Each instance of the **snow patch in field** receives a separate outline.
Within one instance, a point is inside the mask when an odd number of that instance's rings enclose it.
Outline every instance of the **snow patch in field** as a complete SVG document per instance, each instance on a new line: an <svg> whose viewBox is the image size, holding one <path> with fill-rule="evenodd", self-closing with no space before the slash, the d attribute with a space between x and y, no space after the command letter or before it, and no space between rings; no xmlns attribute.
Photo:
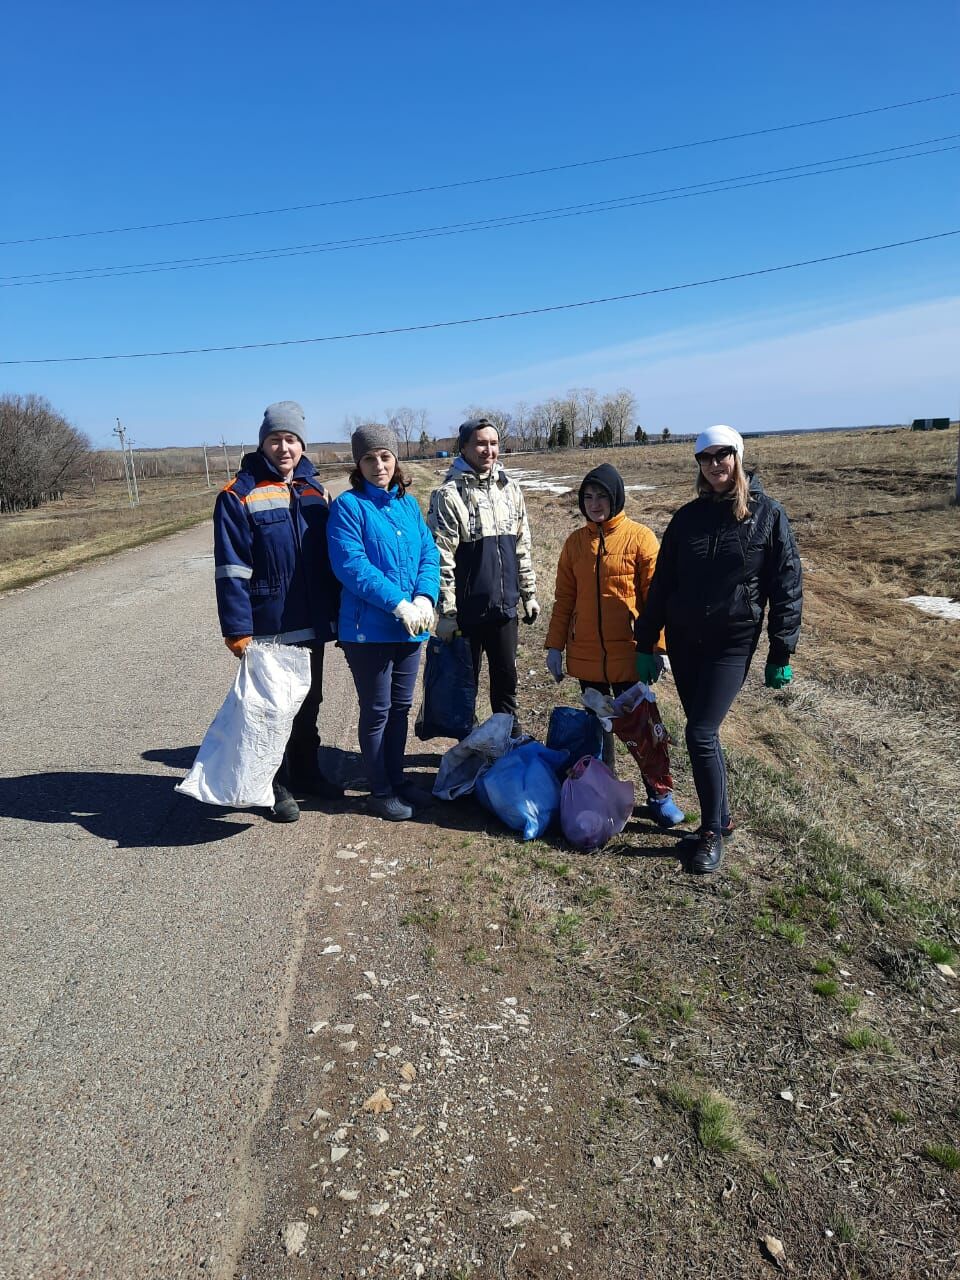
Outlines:
<svg viewBox="0 0 960 1280"><path fill-rule="evenodd" d="M635 491L655 491L656 486L648 484L630 484L624 486L626 492Z"/></svg>
<svg viewBox="0 0 960 1280"><path fill-rule="evenodd" d="M561 495L573 492L572 487L559 484L559 480L570 479L574 477L562 476L554 477L549 480L544 478L546 474L541 470L535 470L515 468L504 468L506 474L517 481L522 488L537 492L544 492Z"/></svg>
<svg viewBox="0 0 960 1280"><path fill-rule="evenodd" d="M907 603L926 613L949 620L960 620L960 602L947 597L919 596L904 598L902 602Z"/></svg>

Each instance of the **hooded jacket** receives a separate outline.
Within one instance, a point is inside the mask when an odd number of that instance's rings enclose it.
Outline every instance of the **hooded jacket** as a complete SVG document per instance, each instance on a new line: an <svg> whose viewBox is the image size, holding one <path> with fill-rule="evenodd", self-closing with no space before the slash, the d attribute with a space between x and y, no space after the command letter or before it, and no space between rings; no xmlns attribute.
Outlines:
<svg viewBox="0 0 960 1280"><path fill-rule="evenodd" d="M784 508L765 493L758 478L750 476L749 514L743 522L735 521L730 500L705 494L676 511L665 531L656 570L643 613L635 628L638 652L650 652L656 635L666 626L667 649L694 647L704 652L753 651L762 631L764 609L768 609L769 662L783 665L797 647L802 611L802 573L798 551Z"/></svg>
<svg viewBox="0 0 960 1280"><path fill-rule="evenodd" d="M462 630L481 623L517 617L518 603L535 598L536 584L525 504L521 488L497 462L488 476L482 477L460 456L449 469L442 486L432 491L427 521L439 549L441 584L439 610L442 616L456 616Z"/></svg>
<svg viewBox="0 0 960 1280"><path fill-rule="evenodd" d="M411 495L401 496L396 487L384 490L364 480L360 487L343 492L332 504L328 528L329 555L333 571L343 585L338 631L341 643L421 643L428 635L412 637L392 612L402 600L411 601L420 594L436 602L439 589L439 562L437 549L422 517L418 503Z"/></svg>
<svg viewBox="0 0 960 1280"><path fill-rule="evenodd" d="M649 528L627 517L624 512L625 493L622 478L613 466L604 463L586 475L579 489L578 505L585 516L583 493L588 483L605 489L611 500L611 517L601 524L590 521L569 536L562 549L557 571L555 600L544 648L566 649L567 670L573 676L586 681L609 683L632 682L635 678L636 646L632 629L644 605L657 560L659 542Z"/></svg>
<svg viewBox="0 0 960 1280"><path fill-rule="evenodd" d="M302 456L288 484L259 450L244 456L237 476L219 493L214 510L214 548L216 595L221 629L223 636L253 636L291 643L314 640L322 643L333 639L341 589L330 568L326 538L328 511L326 495L311 461Z"/></svg>

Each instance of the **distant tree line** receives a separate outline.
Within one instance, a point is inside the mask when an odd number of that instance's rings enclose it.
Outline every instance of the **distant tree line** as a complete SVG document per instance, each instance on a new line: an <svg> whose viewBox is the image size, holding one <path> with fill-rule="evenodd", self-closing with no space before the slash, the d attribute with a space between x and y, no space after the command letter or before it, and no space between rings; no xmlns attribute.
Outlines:
<svg viewBox="0 0 960 1280"><path fill-rule="evenodd" d="M646 446L651 438L643 427L636 423L637 404L635 395L625 387L603 396L592 388L572 388L564 395L533 404L521 401L511 411L485 404L467 405L463 411L463 418L486 416L498 427L503 447L523 451L539 451L552 448L621 446L633 443ZM359 426L384 421L396 431L406 457L413 456L411 449L422 457L434 451L438 439L427 430L429 418L426 410L404 407L387 411L382 419L350 414L343 422L347 437ZM666 441L674 437L666 427L656 434L658 439ZM454 435L456 430L455 424L440 434L441 440Z"/></svg>
<svg viewBox="0 0 960 1280"><path fill-rule="evenodd" d="M43 398L36 395L2 395L0 399L0 511L14 511L38 507L44 502L61 498L67 485L78 478L90 453L90 443L87 437L74 427Z"/></svg>

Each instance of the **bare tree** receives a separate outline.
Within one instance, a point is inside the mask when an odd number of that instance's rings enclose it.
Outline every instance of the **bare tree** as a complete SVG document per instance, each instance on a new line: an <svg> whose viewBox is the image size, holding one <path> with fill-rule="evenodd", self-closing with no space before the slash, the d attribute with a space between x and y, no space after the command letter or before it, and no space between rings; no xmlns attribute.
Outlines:
<svg viewBox="0 0 960 1280"><path fill-rule="evenodd" d="M65 484L80 475L82 465L90 453L90 443L87 437L76 429L43 398L35 395L20 396L9 395L0 397L0 510L15 510L38 506L45 501L62 497Z"/></svg>
<svg viewBox="0 0 960 1280"><path fill-rule="evenodd" d="M521 401L516 404L513 415L513 428L517 442L518 449L524 451L530 449L532 430L532 420L530 408L525 402Z"/></svg>
<svg viewBox="0 0 960 1280"><path fill-rule="evenodd" d="M604 423L612 429L613 439L618 445L623 445L626 437L630 433L637 409L636 398L630 390L622 388L611 395L604 397L601 403L601 415Z"/></svg>
<svg viewBox="0 0 960 1280"><path fill-rule="evenodd" d="M409 407L403 406L394 410L387 409L387 425L396 432L399 440L403 442L406 459L410 458L410 443L417 433L417 411Z"/></svg>
<svg viewBox="0 0 960 1280"><path fill-rule="evenodd" d="M425 456L430 450L431 437L428 431L429 418L429 414L427 410L422 408L415 411L415 429L419 432L420 448L420 452Z"/></svg>

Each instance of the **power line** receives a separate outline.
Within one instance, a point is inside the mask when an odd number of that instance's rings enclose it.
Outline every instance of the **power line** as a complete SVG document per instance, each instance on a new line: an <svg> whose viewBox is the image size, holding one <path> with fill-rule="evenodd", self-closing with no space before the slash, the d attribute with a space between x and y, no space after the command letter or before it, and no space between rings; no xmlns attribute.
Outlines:
<svg viewBox="0 0 960 1280"><path fill-rule="evenodd" d="M155 230L225 221L278 215L456 189L621 162L636 159L854 119L949 99L960 96L960 89L916 99L807 120L689 141L662 145L641 150L498 174L396 190L267 209L252 210L93 230L68 232L0 241L0 247Z"/></svg>
<svg viewBox="0 0 960 1280"><path fill-rule="evenodd" d="M958 150L960 145L921 150L908 149L960 138L960 134L949 134L936 138L834 158L638 194L464 222L375 234L361 237L204 256L0 276L0 289L121 278L126 276L251 263L430 239L610 212L647 205L697 197L886 164ZM892 156L889 152L909 152Z"/></svg>
<svg viewBox="0 0 960 1280"><path fill-rule="evenodd" d="M473 317L304 338L154 351L75 356L0 360L0 366L38 365L155 358L299 346L414 333L566 311L659 295L763 276L810 266L823 264L952 237L960 234L959 228L941 232L784 264L603 297L503 312Z"/></svg>

